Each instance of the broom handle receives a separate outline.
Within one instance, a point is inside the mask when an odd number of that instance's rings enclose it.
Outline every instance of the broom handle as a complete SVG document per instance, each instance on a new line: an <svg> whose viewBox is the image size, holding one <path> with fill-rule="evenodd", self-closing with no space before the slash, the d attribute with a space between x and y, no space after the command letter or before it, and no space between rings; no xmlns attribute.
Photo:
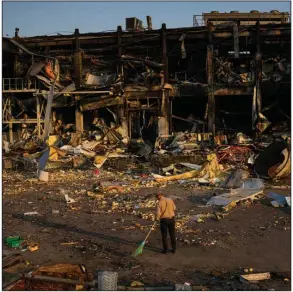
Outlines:
<svg viewBox="0 0 293 292"><path fill-rule="evenodd" d="M150 234L156 223L156 220L153 225L147 235L144 241L146 241Z"/></svg>

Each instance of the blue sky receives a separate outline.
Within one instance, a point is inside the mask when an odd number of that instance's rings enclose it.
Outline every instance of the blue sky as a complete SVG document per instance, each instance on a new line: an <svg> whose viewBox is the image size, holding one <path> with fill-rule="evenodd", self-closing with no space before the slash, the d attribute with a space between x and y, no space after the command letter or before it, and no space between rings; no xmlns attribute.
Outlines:
<svg viewBox="0 0 293 292"><path fill-rule="evenodd" d="M168 28L193 26L193 15L200 15L204 12L208 12L215 10L222 12L229 12L232 10L237 10L241 12L248 12L251 10L258 10L262 12L268 12L275 9L284 12L290 12L290 2L227 2L10 2L3 2L3 37L7 34L12 37L17 26L20 30L20 36L32 36L50 34L58 32L66 34L74 31L75 28L79 28L81 33L115 30L119 24L125 30L125 18L130 17L136 17L140 19L146 24L146 15L152 16L153 28L157 29L160 28L162 23L166 23Z"/></svg>

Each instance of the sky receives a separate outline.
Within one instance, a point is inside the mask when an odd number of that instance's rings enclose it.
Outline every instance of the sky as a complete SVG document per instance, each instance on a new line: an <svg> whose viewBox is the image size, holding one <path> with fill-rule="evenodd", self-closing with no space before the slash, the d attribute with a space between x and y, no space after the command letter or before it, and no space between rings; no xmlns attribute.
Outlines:
<svg viewBox="0 0 293 292"><path fill-rule="evenodd" d="M278 10L281 12L290 12L290 2L281 2L277 1L271 2L197 2L95 2L26 2L24 1L18 2L7 1L3 2L3 36L13 37L16 27L20 28L19 35L22 36L53 35L57 33L66 34L73 33L75 28L79 28L80 33L108 31L115 31L120 24L125 30L125 18L132 17L136 17L142 21L146 26L146 15L152 16L153 29L159 29L162 23L166 23L167 28L184 27L189 27L193 25L193 15L200 15L204 12L209 12L213 10L221 12L228 12L235 10L242 12L248 12L251 10L257 10L261 12L268 12L272 10Z"/></svg>

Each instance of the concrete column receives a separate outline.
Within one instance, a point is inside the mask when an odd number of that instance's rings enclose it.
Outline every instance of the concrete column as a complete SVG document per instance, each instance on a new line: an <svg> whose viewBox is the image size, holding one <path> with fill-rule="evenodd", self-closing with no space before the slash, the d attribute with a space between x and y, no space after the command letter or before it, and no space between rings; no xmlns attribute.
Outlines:
<svg viewBox="0 0 293 292"><path fill-rule="evenodd" d="M117 73L120 77L120 78L123 83L123 77L124 73L123 70L123 66L121 62L122 50L122 28L123 27L119 26L117 28L117 48L118 46L117 56L120 61L117 68ZM120 125L122 126L122 120L125 116L124 99L122 95L121 99L122 99L121 105L120 103L117 107L117 114Z"/></svg>
<svg viewBox="0 0 293 292"><path fill-rule="evenodd" d="M166 24L162 24L161 32L161 36L162 56L162 62L164 65L164 75L162 79L161 80L162 92L162 96L161 113L162 117L160 118L161 122L158 124L159 128L159 133L165 135L169 135L169 129L170 111L169 96L165 89L164 88L165 83L169 82L168 81L169 74L168 69L168 64L167 47L166 28Z"/></svg>
<svg viewBox="0 0 293 292"><path fill-rule="evenodd" d="M9 122L9 142L12 143L13 143L14 139L13 138L13 123L11 122Z"/></svg>
<svg viewBox="0 0 293 292"><path fill-rule="evenodd" d="M80 29L75 29L75 45L74 64L75 82L76 89L80 89L81 82L82 76L82 57L80 49L79 30Z"/></svg>
<svg viewBox="0 0 293 292"><path fill-rule="evenodd" d="M81 112L78 104L80 99L80 96L76 96L75 98L77 103L75 110L75 117L76 131L79 132L83 132L84 130L83 112Z"/></svg>
<svg viewBox="0 0 293 292"><path fill-rule="evenodd" d="M36 96L36 103L37 119L37 126L38 138L41 138L41 124L40 120L41 118L40 105L40 101L38 96Z"/></svg>
<svg viewBox="0 0 293 292"><path fill-rule="evenodd" d="M212 34L212 25L213 24L209 23L209 44L207 50L207 73L208 93L208 131L215 135L215 100L213 84L214 80L213 79L213 55Z"/></svg>

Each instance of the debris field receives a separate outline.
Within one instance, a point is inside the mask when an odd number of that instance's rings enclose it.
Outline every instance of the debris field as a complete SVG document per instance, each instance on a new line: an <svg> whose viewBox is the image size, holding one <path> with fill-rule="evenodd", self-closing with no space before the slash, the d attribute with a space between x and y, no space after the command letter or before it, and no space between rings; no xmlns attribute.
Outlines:
<svg viewBox="0 0 293 292"><path fill-rule="evenodd" d="M115 32L81 34L78 29L71 35L21 37L18 27L13 38L3 38L3 143L2 147L3 219L3 287L15 290L157 290L289 290L291 283L291 199L290 58L291 28L285 14L273 10L271 18L280 22L269 23L267 13L259 13L258 18L250 25L234 20L236 11L230 14L232 21L206 21L203 26L169 29L163 23L161 29L152 29L151 17L147 16L148 28L143 28L137 18L126 18L126 31L120 25ZM158 191L175 201L176 207L176 232L178 251L163 256L159 222L146 242L142 255L135 257L131 256L154 224Z"/></svg>

